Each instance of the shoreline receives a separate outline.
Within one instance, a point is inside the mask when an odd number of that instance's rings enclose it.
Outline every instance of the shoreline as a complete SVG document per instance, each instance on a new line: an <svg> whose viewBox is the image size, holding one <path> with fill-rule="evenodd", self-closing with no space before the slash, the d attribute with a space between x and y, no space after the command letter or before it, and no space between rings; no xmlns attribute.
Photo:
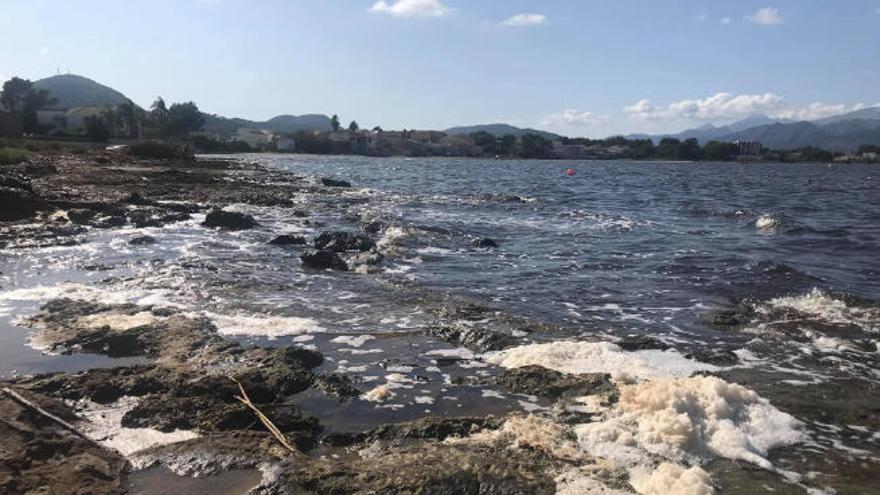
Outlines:
<svg viewBox="0 0 880 495"><path fill-rule="evenodd" d="M113 358L137 358L137 363L81 371L17 377L0 382L74 425L99 442L99 448L0 393L0 426L6 425L11 451L27 465L0 458L0 487L15 492L48 486L60 493L75 485L99 493L125 493L131 480L149 473L172 485L179 475L200 475L208 483L227 473L256 493L343 492L355 487L364 492L434 491L452 493L484 490L511 493L623 493L686 475L701 489L771 486L786 491L812 481L789 476L781 469L758 470L754 464L773 467L804 432L789 415L763 403L756 393L737 385L749 374L727 367L736 356L708 353L691 358L650 337L628 341L572 341L567 329L509 315L474 301L413 286L397 289L435 315L431 327L393 334L408 346L444 345L424 366L407 359L385 363L386 384L358 380L324 367L330 354L309 347L330 337L278 344L248 342L228 333L220 317L151 301L136 303L110 297L117 279L99 276L95 284L49 294L41 308L22 322L47 350L64 354L98 354ZM22 164L0 168L4 198L20 218L0 224L0 243L10 251L68 246L86 232L118 232L133 225L163 230L179 224L204 224L219 236L264 229L264 219L244 213L235 205L282 209L308 229L314 248L294 234L266 231L264 238L325 277L370 277L382 257L377 231L388 226L362 225L362 232L342 234L323 225L321 217L289 199L298 193L318 191L328 198L323 208L343 211L350 184L338 179L304 177L233 160L140 160L117 153L99 152L82 155L39 155ZM727 400L738 414L770 417L785 439L761 437L761 443L778 448L771 453L749 451L758 458L716 455L701 461L677 462L672 455L633 465L622 458L612 462L582 447L606 448L600 428L618 435L637 435L629 421L656 419L641 401L650 393L662 398L661 384L675 393L705 393L707 402ZM433 396L413 397L427 412L405 420L393 409L378 409L393 394L415 393L432 379L442 385L472 388L474 398L507 395L520 401L518 410L473 408L467 416L433 412ZM250 397L292 443L295 452L288 451L235 396L241 394L229 376L236 377ZM375 415L367 427L335 427L333 413L355 402ZM338 335L351 354L370 351L356 335ZM484 370L486 375L458 376L447 369L458 362ZM156 243L155 236L137 234L121 244L135 246ZM438 369L437 378L424 378L400 370L421 367ZM286 318L268 328L286 330L310 322Z"/></svg>

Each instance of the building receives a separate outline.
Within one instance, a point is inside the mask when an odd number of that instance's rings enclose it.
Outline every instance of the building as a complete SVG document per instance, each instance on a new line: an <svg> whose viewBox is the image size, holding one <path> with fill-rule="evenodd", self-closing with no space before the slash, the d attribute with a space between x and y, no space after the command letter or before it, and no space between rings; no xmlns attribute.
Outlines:
<svg viewBox="0 0 880 495"><path fill-rule="evenodd" d="M351 151L354 154L367 155L371 155L375 154L375 140L373 134L364 133L359 134L355 134L350 137Z"/></svg>
<svg viewBox="0 0 880 495"><path fill-rule="evenodd" d="M277 140L276 145L276 149L280 152L294 152L296 148L296 142L293 136L280 136Z"/></svg>
<svg viewBox="0 0 880 495"><path fill-rule="evenodd" d="M753 141L737 140L732 143L737 147L737 155L741 157L751 157L760 156L763 151L763 144L757 141Z"/></svg>
<svg viewBox="0 0 880 495"><path fill-rule="evenodd" d="M233 138L233 140L245 142L246 143L253 148L264 148L272 144L274 140L274 134L268 130L248 128L239 128Z"/></svg>

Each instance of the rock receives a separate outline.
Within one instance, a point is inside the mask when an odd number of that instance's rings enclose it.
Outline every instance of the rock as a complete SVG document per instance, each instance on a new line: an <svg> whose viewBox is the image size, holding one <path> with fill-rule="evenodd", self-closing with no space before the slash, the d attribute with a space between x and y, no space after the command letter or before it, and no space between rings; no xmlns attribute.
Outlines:
<svg viewBox="0 0 880 495"><path fill-rule="evenodd" d="M306 245L306 240L303 236L283 234L276 237L269 242L270 245L278 245L282 246L291 245Z"/></svg>
<svg viewBox="0 0 880 495"><path fill-rule="evenodd" d="M317 251L310 251L303 254L300 258L304 267L316 269L329 269L341 271L348 271L348 265L335 252L323 250Z"/></svg>
<svg viewBox="0 0 880 495"><path fill-rule="evenodd" d="M152 205L153 202L143 197L140 193L135 191L136 192L132 192L121 201L128 204L139 205Z"/></svg>
<svg viewBox="0 0 880 495"><path fill-rule="evenodd" d="M26 189L0 186L0 221L16 221L34 217L38 212L45 211L49 211L55 209L45 201L32 192Z"/></svg>
<svg viewBox="0 0 880 495"><path fill-rule="evenodd" d="M351 187L351 183L347 181L342 180L338 180L327 178L320 178L322 185L329 187Z"/></svg>
<svg viewBox="0 0 880 495"><path fill-rule="evenodd" d="M344 375L332 374L321 374L315 377L314 386L328 394L341 398L350 398L359 396L361 392L353 386L350 379Z"/></svg>
<svg viewBox="0 0 880 495"><path fill-rule="evenodd" d="M733 366L739 363L739 359L737 355L731 351L727 350L711 349L706 350L698 350L685 355L686 358L718 366Z"/></svg>
<svg viewBox="0 0 880 495"><path fill-rule="evenodd" d="M315 238L314 243L316 249L337 252L351 251L354 250L363 252L368 251L375 247L375 243L368 237L364 235L341 231L334 232L323 232Z"/></svg>
<svg viewBox="0 0 880 495"><path fill-rule="evenodd" d="M105 216L101 216L96 218L91 222L92 227L104 229L109 228L116 228L121 227L127 225L128 221L126 216L122 215L113 215Z"/></svg>
<svg viewBox="0 0 880 495"><path fill-rule="evenodd" d="M364 265L375 266L381 264L385 257L380 253L379 253L374 250L370 250L372 251L363 252L356 255L350 260L353 265Z"/></svg>
<svg viewBox="0 0 880 495"><path fill-rule="evenodd" d="M515 344L515 340L511 336L482 328L459 325L453 325L441 324L430 327L426 333L428 335L440 338L449 343L456 346L462 346L478 352L484 352L496 350L500 350Z"/></svg>
<svg viewBox="0 0 880 495"><path fill-rule="evenodd" d="M666 350L670 348L669 345L659 340L652 337L636 335L629 335L616 342L615 343L622 349L626 351L651 350Z"/></svg>
<svg viewBox="0 0 880 495"><path fill-rule="evenodd" d="M553 400L565 397L578 397L590 395L616 395L617 389L611 381L610 375L605 373L592 373L573 375L565 374L539 366L532 365L519 368L507 369L495 379L496 384L500 385L514 393L533 395Z"/></svg>
<svg viewBox="0 0 880 495"><path fill-rule="evenodd" d="M498 247L497 242L490 238L483 238L472 241L474 246L480 248L494 248Z"/></svg>
<svg viewBox="0 0 880 495"><path fill-rule="evenodd" d="M143 245L154 244L157 242L155 238L151 236L137 236L139 237L132 238L129 242L130 245Z"/></svg>
<svg viewBox="0 0 880 495"><path fill-rule="evenodd" d="M475 432L488 429L493 430L500 428L505 420L490 417L427 417L408 422L387 424L367 431L355 433L332 433L323 438L322 443L337 447L348 446L358 443L367 443L383 440L429 439L441 441L449 437L463 437Z"/></svg>
<svg viewBox="0 0 880 495"><path fill-rule="evenodd" d="M70 221L75 224L79 225L83 225L87 224L97 215L96 211L90 209L78 208L72 208L67 211L67 216Z"/></svg>
<svg viewBox="0 0 880 495"><path fill-rule="evenodd" d="M203 225L207 227L218 228L226 230L244 230L253 228L259 225L252 216L243 213L231 212L216 209L207 214Z"/></svg>

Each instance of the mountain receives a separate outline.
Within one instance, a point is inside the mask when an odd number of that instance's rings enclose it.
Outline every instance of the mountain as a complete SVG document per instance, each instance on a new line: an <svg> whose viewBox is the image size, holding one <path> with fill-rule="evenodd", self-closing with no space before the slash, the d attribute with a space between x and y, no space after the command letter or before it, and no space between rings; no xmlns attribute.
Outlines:
<svg viewBox="0 0 880 495"><path fill-rule="evenodd" d="M863 144L880 145L880 119L849 119L836 121L823 125L818 122L811 122L779 123L751 128L723 136L719 140L724 141L747 140L759 141L766 147L772 149L792 149L809 146L820 147L830 151L853 151Z"/></svg>
<svg viewBox="0 0 880 495"><path fill-rule="evenodd" d="M693 138L698 140L702 144L711 140L718 140L724 136L751 128L766 125L787 121L774 119L761 114L751 116L739 121L726 125L720 126L716 126L712 124L706 124L696 128L685 130L676 134L657 135L634 134L626 136L629 139L652 139L656 144L660 139L668 137L683 140Z"/></svg>
<svg viewBox="0 0 880 495"><path fill-rule="evenodd" d="M880 107L871 107L850 112L813 121L814 122L821 125L832 124L841 121L859 119L880 120Z"/></svg>
<svg viewBox="0 0 880 495"><path fill-rule="evenodd" d="M82 76L69 74L65 75L58 75L33 82L35 88L47 90L56 100L55 108L69 108L85 106L118 105L126 103L130 100L122 93Z"/></svg>
<svg viewBox="0 0 880 495"><path fill-rule="evenodd" d="M290 133L303 130L331 130L330 117L319 114L310 114L298 116L288 115L277 116L267 121L260 122L237 118L227 118L215 115L206 115L206 122L202 130L206 132L215 133L224 137L228 137L236 133L239 128L247 128L266 129L278 133Z"/></svg>
<svg viewBox="0 0 880 495"><path fill-rule="evenodd" d="M527 128L521 128L502 123L466 126L460 126L449 128L444 131L448 134L460 135L463 134L469 134L483 131L493 135L499 137L509 134L519 137L526 134L536 134L551 140L559 139L562 136L550 132Z"/></svg>

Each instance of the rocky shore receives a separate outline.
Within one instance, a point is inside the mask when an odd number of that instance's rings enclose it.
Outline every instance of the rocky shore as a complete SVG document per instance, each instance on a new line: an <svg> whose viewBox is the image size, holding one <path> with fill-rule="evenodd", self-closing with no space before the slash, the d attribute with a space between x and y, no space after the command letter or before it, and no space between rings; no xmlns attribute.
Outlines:
<svg viewBox="0 0 880 495"><path fill-rule="evenodd" d="M419 307L430 323L400 332L409 338L402 346L411 350L439 343L445 347L426 364L395 356L384 359L385 385L344 372L347 359L332 363L308 339L250 343L223 332L217 320L169 304L55 297L16 322L30 331L30 346L47 353L132 360L129 364L74 371L15 376L0 382L0 493L152 493L192 491L257 494L344 493L518 494L741 493L761 490L802 494L812 483L798 474L790 447L809 438L802 423L743 386L754 376L742 363L749 356L707 346L678 350L668 342L642 335L577 340L568 328L512 315L476 301L403 282L387 288L398 304ZM326 227L316 210L340 210L357 201L345 179L300 176L237 161L184 158L152 161L113 151L79 155L37 155L22 164L0 167L0 248L11 251L81 245L83 232L167 227L182 222L199 222L199 227L230 234L266 229L267 221L236 205L281 208L287 219L309 229L308 234L266 231L261 244L291 255L302 271L326 277L369 277L394 253L386 238L392 228L381 219L351 218L356 230ZM435 397L416 396L413 403L426 406L415 419L381 406L389 397L433 380L440 382L438 394L454 387L471 388L475 395L460 397L514 397L520 407L457 415L428 409ZM782 334L796 339L803 314L764 314L746 299L733 308L707 316L706 325L734 332L760 316ZM865 390L859 414L838 410L834 419L812 412L805 399L792 398L783 404L800 418L874 429L878 423L873 390ZM872 466L858 474L859 459L847 458L836 465L852 471L842 478L816 478L854 493L871 484ZM339 410L357 400L378 409L357 428L338 427ZM235 295L260 282L237 272L217 281ZM124 246L140 249L162 243L153 232L125 237ZM374 335L340 335L352 356L373 352L359 347ZM500 245L495 240L469 234L466 249L492 250ZM316 191L329 198L307 209L291 198ZM860 351L876 353L876 341L858 340ZM450 371L458 363L477 372L465 374ZM819 472L821 459L800 460ZM97 282L109 286L118 280L108 277ZM426 235L450 234L425 228ZM834 328L842 336L852 328Z"/></svg>

